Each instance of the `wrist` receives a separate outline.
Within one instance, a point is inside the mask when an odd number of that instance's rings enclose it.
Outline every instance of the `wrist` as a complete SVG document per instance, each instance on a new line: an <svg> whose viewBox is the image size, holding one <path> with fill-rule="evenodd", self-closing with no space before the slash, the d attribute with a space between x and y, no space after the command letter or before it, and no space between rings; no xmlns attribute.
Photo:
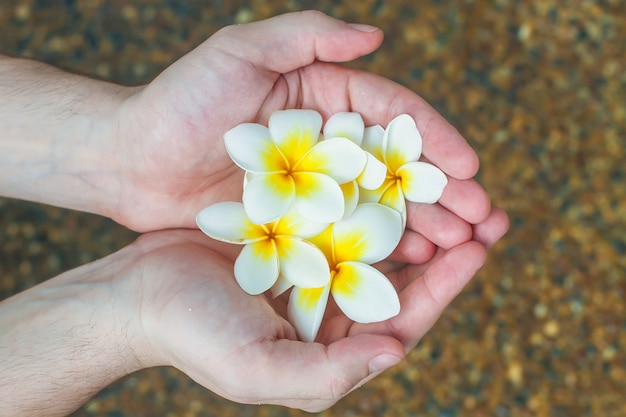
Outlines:
<svg viewBox="0 0 626 417"><path fill-rule="evenodd" d="M119 105L132 89L64 72L45 64L23 59L0 57L0 96L8 99L0 101L0 195L39 202L100 214L109 212L109 203L119 187L118 166L114 116Z"/></svg>
<svg viewBox="0 0 626 417"><path fill-rule="evenodd" d="M24 408L26 404L33 415L65 415L77 408L98 391L121 377L144 367L144 359L138 354L143 343L139 324L127 295L128 282L132 281L133 267L132 255L123 250L106 258L80 267L60 275L0 303L0 398L7 399L0 402L0 415L29 415Z"/></svg>

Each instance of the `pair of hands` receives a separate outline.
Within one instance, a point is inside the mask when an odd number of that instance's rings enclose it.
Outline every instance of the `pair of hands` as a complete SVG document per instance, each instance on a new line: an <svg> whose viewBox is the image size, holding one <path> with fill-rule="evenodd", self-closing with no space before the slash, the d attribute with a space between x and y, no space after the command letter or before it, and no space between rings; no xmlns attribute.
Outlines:
<svg viewBox="0 0 626 417"><path fill-rule="evenodd" d="M224 131L242 122L266 123L272 111L285 108L313 108L327 117L340 110L361 112L367 125L385 125L400 112L412 115L424 137L424 156L447 173L450 181L438 206L410 204L407 230L401 244L389 260L379 265L400 292L401 314L387 322L364 325L351 322L330 307L316 344L297 343L293 328L283 319L284 301L246 295L238 288L232 276L232 265L237 249L213 241L194 231L166 232L144 236L146 246L156 246L170 256L158 256L151 250L147 251L144 268L160 278L150 280L161 296L143 296L151 301L150 328L167 352L161 362L174 365L208 388L228 398L242 402L271 402L313 411L324 409L373 375L400 361L415 345L484 262L486 249L498 240L508 227L505 213L491 207L487 193L472 179L478 168L478 159L464 139L430 106L410 91L377 76L327 63L348 61L377 49L382 40L382 32L371 27L351 26L323 15L309 12L282 16L262 22L223 29L128 99L120 111L121 128L127 138L142 138L141 142L126 142L129 161L145 161L130 168L128 187L120 195L118 221L138 230L191 226L199 209L219 201L240 201L243 174L230 160L221 142Z"/></svg>
<svg viewBox="0 0 626 417"><path fill-rule="evenodd" d="M335 65L374 51L382 41L382 31L368 26L350 25L313 11L280 16L266 21L224 28L162 73L148 86L118 90L118 101L95 144L115 155L106 174L116 186L108 202L92 209L132 229L146 233L135 242L107 259L126 265L113 282L124 295L116 303L126 303L108 323L125 331L111 343L133 352L136 363L127 369L161 365L175 366L201 384L224 397L244 403L272 403L313 411L325 410L354 388L399 362L411 350L485 261L486 249L502 237L508 226L506 214L491 206L487 194L472 178L478 170L478 158L462 137L432 107L411 92L381 77ZM195 216L200 209L219 201L238 201L241 197L243 176L227 155L222 140L224 132L242 122L266 123L271 113L284 108L308 108L317 110L326 118L338 111L359 111L368 125L385 125L401 112L413 116L424 139L423 156L447 173L450 181L438 205L409 204L406 234L392 257L379 265L400 293L401 313L383 323L359 324L350 322L330 305L316 344L297 341L293 327L284 319L285 300L246 295L236 284L231 268L239 248L211 240L195 229Z"/></svg>

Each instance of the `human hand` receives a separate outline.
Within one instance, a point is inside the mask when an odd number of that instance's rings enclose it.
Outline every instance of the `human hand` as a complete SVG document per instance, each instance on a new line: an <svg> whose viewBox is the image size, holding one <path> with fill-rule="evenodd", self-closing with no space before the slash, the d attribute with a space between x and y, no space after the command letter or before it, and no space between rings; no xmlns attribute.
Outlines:
<svg viewBox="0 0 626 417"><path fill-rule="evenodd" d="M475 241L465 243L447 251L443 249L426 265L410 264L415 256L400 246L390 259L379 265L400 292L401 310L399 315L385 322L368 324L353 323L329 309L316 344L297 341L295 329L285 319L285 298L271 299L263 295L251 296L240 289L233 275L233 262L241 248L212 240L199 231L185 230L155 232L143 235L134 243L110 256L67 272L0 303L0 382L0 397L11 399L0 405L1 415L66 415L114 380L142 368L163 365L176 367L207 388L231 400L246 403L272 403L316 412L329 407L353 389L401 360L431 327L444 309L484 262L486 246L493 244L506 230L506 215L496 208L486 221L474 227ZM35 402L32 392L39 392Z"/></svg>
<svg viewBox="0 0 626 417"><path fill-rule="evenodd" d="M352 26L317 12L288 14L256 23L225 28L167 69L150 84L139 89L119 107L116 129L120 141L119 152L123 161L121 171L124 178L109 215L119 222L139 231L176 227L193 227L195 216L200 209L219 201L240 201L242 191L242 173L230 160L223 144L223 133L242 122L266 123L271 113L283 108L310 108L319 111L326 119L337 111L355 111L361 113L367 125L379 124L384 126L398 114L407 113L414 117L424 138L423 155L449 175L449 183L438 205L409 205L409 235L415 247L423 247L422 260L434 253L436 246L449 248L472 238L471 224L482 222L490 212L489 198L479 185L471 179L478 169L478 158L466 142L434 109L410 91L386 79L330 63L351 60L375 50L382 41L382 31L370 27Z"/></svg>
<svg viewBox="0 0 626 417"><path fill-rule="evenodd" d="M433 260L425 265L404 265L405 254L398 253L389 261L379 265L399 290L402 308L399 316L385 322L364 325L350 322L343 315L329 316L322 326L318 343L297 342L295 330L284 318L286 309L284 298L272 299L265 296L250 296L239 288L233 276L233 262L240 248L212 240L197 231L158 232L145 235L137 243L144 254L135 269L142 272L136 284L141 322L149 348L141 351L149 353L146 365L170 365L176 367L207 388L226 398L243 403L270 403L317 412L329 407L353 389L401 360L431 327L444 309L485 261L485 247L495 242L506 229L506 215L495 209L488 221L478 226L475 234L482 242L472 241L447 251L441 250Z"/></svg>

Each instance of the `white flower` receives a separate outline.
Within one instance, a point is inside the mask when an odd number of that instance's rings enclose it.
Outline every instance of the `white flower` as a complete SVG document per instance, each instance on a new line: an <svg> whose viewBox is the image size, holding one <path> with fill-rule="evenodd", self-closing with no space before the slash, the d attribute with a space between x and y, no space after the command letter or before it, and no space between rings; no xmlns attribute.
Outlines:
<svg viewBox="0 0 626 417"><path fill-rule="evenodd" d="M297 215L294 211L290 211L278 220L264 225L252 223L248 218L241 203L231 202L221 202L205 208L197 215L196 222L203 232L214 239L226 242L245 245L235 262L234 269L235 278L241 287L250 294L260 294L271 288L277 281L279 274L291 284L309 287L325 286L330 278L329 266L322 252L315 245L303 239L319 234L328 224L310 222Z"/></svg>
<svg viewBox="0 0 626 417"><path fill-rule="evenodd" d="M323 120L317 112L310 110L285 110L273 113L269 120L268 127L251 123L241 124L227 132L224 137L227 150L234 162L248 173L243 195L244 209L253 223L262 224L277 220L293 206L300 215L313 221L329 223L340 219L344 213L344 198L340 185L352 181L360 175L366 163L366 155L360 147L346 138L333 138L318 142Z"/></svg>
<svg viewBox="0 0 626 417"><path fill-rule="evenodd" d="M370 127L366 129L361 147L384 162L387 168L387 174L382 186L373 191L364 191L361 196L361 201L378 202L396 209L406 219L406 206L405 199L412 202L433 204L439 200L448 181L446 175L438 168L431 164L419 161L422 150L422 139L413 119L408 115L404 114L393 119L385 131L379 126Z"/></svg>
<svg viewBox="0 0 626 417"><path fill-rule="evenodd" d="M331 280L327 285L318 287L304 287L296 285L291 292L288 309L289 318L302 340L311 341L315 339L321 323L330 293L339 307L347 317L354 321L364 323L382 321L397 315L400 308L398 296L393 286L382 273L370 265L386 258L396 247L403 233L401 217L396 211L380 204L370 203L358 205L351 216L329 226L324 232L310 240L324 252L330 268Z"/></svg>

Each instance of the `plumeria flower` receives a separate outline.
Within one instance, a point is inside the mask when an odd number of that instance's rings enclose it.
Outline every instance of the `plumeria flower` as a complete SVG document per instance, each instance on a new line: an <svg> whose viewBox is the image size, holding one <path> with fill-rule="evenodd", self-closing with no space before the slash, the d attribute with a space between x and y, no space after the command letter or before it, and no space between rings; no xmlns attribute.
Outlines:
<svg viewBox="0 0 626 417"><path fill-rule="evenodd" d="M317 235L327 227L328 223L317 223L305 220L292 210L278 220L265 224L256 224L250 221L241 203L231 202L221 202L205 208L197 215L196 222L203 232L214 239L226 242L245 245L234 263L234 275L241 288L253 295L263 293L274 285L280 275L291 284L306 287L317 287L326 285L330 278L329 266L323 253L315 245L303 239Z"/></svg>
<svg viewBox="0 0 626 417"><path fill-rule="evenodd" d="M361 195L361 202L373 201L392 207L401 213L405 222L406 206L405 199L412 202L433 204L439 200L448 181L446 175L438 168L431 164L419 161L422 151L422 138L413 119L408 115L404 114L397 117L390 122L386 130L379 126L374 126L366 128L361 146L379 159L384 162L387 168L387 173L383 185L374 191L364 191Z"/></svg>
<svg viewBox="0 0 626 417"><path fill-rule="evenodd" d="M402 220L398 212L381 204L368 203L358 205L350 217L339 221L331 225L323 232L310 240L324 252L330 268L330 282L326 285L318 287L295 285L290 295L288 310L289 318L303 341L313 341L319 329L330 293L344 314L353 321L366 323L386 320L398 314L400 309L399 300L395 289L385 275L370 265L385 259L395 249L403 233Z"/></svg>
<svg viewBox="0 0 626 417"><path fill-rule="evenodd" d="M269 119L268 127L259 124L245 123L237 126L226 133L224 138L227 151L235 163L247 172L242 201L247 214L252 223L263 224L276 221L292 207L303 217L322 223L329 223L341 219L344 213L344 197L340 185L352 181L360 175L368 159L362 149L350 140L340 137L319 141L322 124L321 115L315 111L293 109L274 112Z"/></svg>
<svg viewBox="0 0 626 417"><path fill-rule="evenodd" d="M362 172L355 180L341 185L344 196L345 204L344 217L348 217L352 213L359 201L359 188L374 190L380 187L385 179L387 170L386 166L369 152L364 151L366 156L366 162ZM360 114L355 112L339 112L332 115L325 124L323 130L324 139L340 137L347 138L361 147L365 129L364 122Z"/></svg>

